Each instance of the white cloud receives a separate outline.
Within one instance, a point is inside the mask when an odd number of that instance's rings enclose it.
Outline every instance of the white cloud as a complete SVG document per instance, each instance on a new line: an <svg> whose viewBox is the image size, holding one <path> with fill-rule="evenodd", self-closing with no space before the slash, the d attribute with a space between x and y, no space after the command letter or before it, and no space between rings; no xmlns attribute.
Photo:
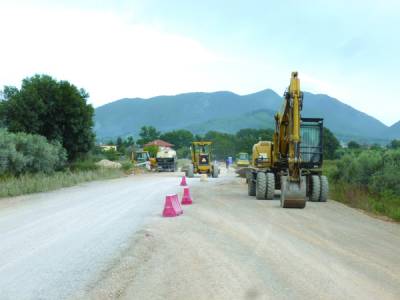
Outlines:
<svg viewBox="0 0 400 300"><path fill-rule="evenodd" d="M88 90L91 96L91 100L96 106L121 97L140 96L145 97L157 95L161 93L172 93L184 89L195 88L197 81L206 80L200 71L205 65L215 63L221 58L193 39L168 33L146 26L131 23L117 15L103 12L89 12L69 10L55 10L25 9L19 8L0 9L0 35L3 41L0 51L0 85L19 85L22 78L38 73L45 73L60 79L65 79Z"/></svg>

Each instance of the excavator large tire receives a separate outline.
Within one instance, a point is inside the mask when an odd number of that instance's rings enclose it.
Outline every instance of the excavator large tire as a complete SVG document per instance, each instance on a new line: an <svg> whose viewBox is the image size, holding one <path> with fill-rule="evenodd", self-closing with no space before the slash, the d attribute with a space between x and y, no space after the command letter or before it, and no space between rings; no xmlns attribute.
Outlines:
<svg viewBox="0 0 400 300"><path fill-rule="evenodd" d="M266 199L267 185L267 180L266 173L262 172L258 172L257 174L256 181L256 198L260 200L262 200Z"/></svg>
<svg viewBox="0 0 400 300"><path fill-rule="evenodd" d="M189 178L193 178L194 176L194 168L193 164L190 164L188 167L187 173L187 177Z"/></svg>
<svg viewBox="0 0 400 300"><path fill-rule="evenodd" d="M317 175L312 175L311 178L311 192L309 198L309 200L313 202L317 202L320 201L321 190L321 186L320 177Z"/></svg>
<svg viewBox="0 0 400 300"><path fill-rule="evenodd" d="M256 183L252 180L248 180L248 195L251 196L256 196Z"/></svg>
<svg viewBox="0 0 400 300"><path fill-rule="evenodd" d="M322 202L326 202L328 197L329 190L329 186L328 179L326 176L322 175L321 177L320 175L320 194L319 201Z"/></svg>
<svg viewBox="0 0 400 300"><path fill-rule="evenodd" d="M275 177L273 173L268 173L266 174L267 184L266 199L271 200L274 198L275 188Z"/></svg>

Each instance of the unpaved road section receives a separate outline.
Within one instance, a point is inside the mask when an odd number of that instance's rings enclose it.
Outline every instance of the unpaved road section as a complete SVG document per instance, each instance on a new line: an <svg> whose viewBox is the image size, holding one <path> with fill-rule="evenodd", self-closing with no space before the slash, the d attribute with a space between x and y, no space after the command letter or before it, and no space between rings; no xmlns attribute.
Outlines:
<svg viewBox="0 0 400 300"><path fill-rule="evenodd" d="M247 190L243 180L229 175L192 186L191 190L195 203L189 207L185 207L184 215L176 218L156 218L142 230L136 233L127 249L102 276L96 283L86 288L90 291L79 296L83 299L286 299L400 299L400 225L378 220L333 201L325 203L308 203L304 210L279 208L279 201L262 201L246 196Z"/></svg>
<svg viewBox="0 0 400 300"><path fill-rule="evenodd" d="M0 200L0 299L62 299L69 298L80 292L107 269L112 261L121 255L130 244L131 236L144 225L148 218L159 216L162 210L165 194L179 191L179 175L163 173L138 176L130 176L126 178L90 183L53 192Z"/></svg>

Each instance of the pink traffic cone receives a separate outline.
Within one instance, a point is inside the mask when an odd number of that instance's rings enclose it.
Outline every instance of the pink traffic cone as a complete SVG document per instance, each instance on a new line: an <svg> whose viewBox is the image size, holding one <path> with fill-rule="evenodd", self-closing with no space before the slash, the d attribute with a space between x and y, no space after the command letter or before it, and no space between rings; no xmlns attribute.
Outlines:
<svg viewBox="0 0 400 300"><path fill-rule="evenodd" d="M176 193L174 196L174 200L175 206L176 204L175 210L177 213L177 215L183 214L183 210L179 201L178 196Z"/></svg>
<svg viewBox="0 0 400 300"><path fill-rule="evenodd" d="M180 185L183 186L187 186L186 177L187 176L183 176L181 180L181 181Z"/></svg>
<svg viewBox="0 0 400 300"><path fill-rule="evenodd" d="M183 204L181 205L189 205L193 203L193 202L190 195L189 188L184 188L184 192L181 203Z"/></svg>
<svg viewBox="0 0 400 300"><path fill-rule="evenodd" d="M177 213L174 206L174 195L167 195L165 200L165 204L163 212L163 217L176 217L177 215Z"/></svg>

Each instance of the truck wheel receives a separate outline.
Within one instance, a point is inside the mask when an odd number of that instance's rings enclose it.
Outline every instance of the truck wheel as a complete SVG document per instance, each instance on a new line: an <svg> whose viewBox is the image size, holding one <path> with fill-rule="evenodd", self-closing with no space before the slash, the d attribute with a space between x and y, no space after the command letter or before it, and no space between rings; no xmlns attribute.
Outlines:
<svg viewBox="0 0 400 300"><path fill-rule="evenodd" d="M311 178L311 191L309 199L314 202L319 201L320 197L321 189L320 177L317 175L312 175Z"/></svg>
<svg viewBox="0 0 400 300"><path fill-rule="evenodd" d="M262 200L266 199L267 185L267 180L266 173L260 172L257 173L256 182L256 198L260 200Z"/></svg>
<svg viewBox="0 0 400 300"><path fill-rule="evenodd" d="M218 166L214 166L212 172L212 177L214 178L218 178L219 173L219 169Z"/></svg>
<svg viewBox="0 0 400 300"><path fill-rule="evenodd" d="M187 177L189 178L193 178L194 176L194 168L192 164L191 163L188 167L187 173Z"/></svg>
<svg viewBox="0 0 400 300"><path fill-rule="evenodd" d="M246 182L247 180L248 190L248 195L251 196L256 196L256 184L253 179L253 176L251 172L248 172Z"/></svg>
<svg viewBox="0 0 400 300"><path fill-rule="evenodd" d="M320 196L319 201L322 202L326 202L328 197L329 191L329 187L328 178L325 176L320 176Z"/></svg>
<svg viewBox="0 0 400 300"><path fill-rule="evenodd" d="M267 173L266 176L267 181L266 199L271 200L274 198L275 188L275 177L273 173Z"/></svg>

